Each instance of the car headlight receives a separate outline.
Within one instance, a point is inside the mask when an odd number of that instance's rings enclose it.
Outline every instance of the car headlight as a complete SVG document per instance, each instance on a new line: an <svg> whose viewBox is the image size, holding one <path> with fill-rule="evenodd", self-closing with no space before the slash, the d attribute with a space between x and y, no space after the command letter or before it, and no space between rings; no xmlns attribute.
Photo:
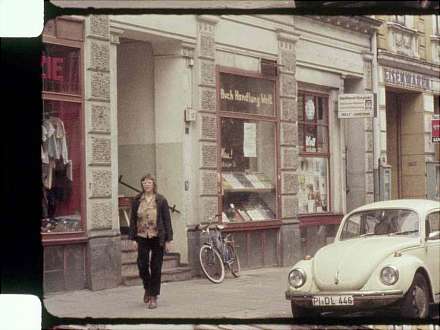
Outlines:
<svg viewBox="0 0 440 330"><path fill-rule="evenodd" d="M391 285L395 284L398 281L399 277L399 273L397 269L395 267L391 266L386 266L381 270L380 277L381 281L386 285Z"/></svg>
<svg viewBox="0 0 440 330"><path fill-rule="evenodd" d="M304 285L306 281L306 276L305 271L299 268L296 268L289 272L288 278L289 284L295 288L298 288Z"/></svg>

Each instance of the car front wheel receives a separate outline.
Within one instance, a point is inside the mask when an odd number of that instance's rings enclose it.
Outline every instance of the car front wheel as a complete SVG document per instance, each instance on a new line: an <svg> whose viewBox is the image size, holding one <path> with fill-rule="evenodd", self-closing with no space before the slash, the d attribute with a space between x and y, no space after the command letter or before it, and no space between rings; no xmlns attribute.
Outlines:
<svg viewBox="0 0 440 330"><path fill-rule="evenodd" d="M302 318L307 319L313 318L319 315L319 312L315 310L309 308L305 308L297 306L292 302L291 303L291 309L293 317L293 318L298 319Z"/></svg>
<svg viewBox="0 0 440 330"><path fill-rule="evenodd" d="M428 285L424 276L420 273L416 273L414 277L413 282L411 286L403 299L401 307L401 315L403 318L418 319L426 319L429 315L429 302L430 302Z"/></svg>

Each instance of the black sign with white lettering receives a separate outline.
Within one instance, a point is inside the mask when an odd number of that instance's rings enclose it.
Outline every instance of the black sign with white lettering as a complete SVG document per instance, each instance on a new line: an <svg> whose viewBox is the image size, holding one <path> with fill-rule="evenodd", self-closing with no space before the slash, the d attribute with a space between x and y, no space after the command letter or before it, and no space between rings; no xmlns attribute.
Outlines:
<svg viewBox="0 0 440 330"><path fill-rule="evenodd" d="M241 112L264 115L274 115L275 99L275 83L273 80L250 77L227 73L220 73L220 80L219 93L220 107L221 111Z"/></svg>

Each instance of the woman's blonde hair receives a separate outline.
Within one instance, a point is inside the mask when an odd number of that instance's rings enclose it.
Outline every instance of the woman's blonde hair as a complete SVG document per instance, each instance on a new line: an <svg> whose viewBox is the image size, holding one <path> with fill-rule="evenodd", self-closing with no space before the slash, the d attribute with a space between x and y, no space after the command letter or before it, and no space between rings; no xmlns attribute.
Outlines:
<svg viewBox="0 0 440 330"><path fill-rule="evenodd" d="M151 174L147 174L143 176L140 181L141 183L142 192L144 192L144 188L143 187L142 182L146 180L151 180L153 183L153 192L156 193L157 191L157 186L156 179Z"/></svg>

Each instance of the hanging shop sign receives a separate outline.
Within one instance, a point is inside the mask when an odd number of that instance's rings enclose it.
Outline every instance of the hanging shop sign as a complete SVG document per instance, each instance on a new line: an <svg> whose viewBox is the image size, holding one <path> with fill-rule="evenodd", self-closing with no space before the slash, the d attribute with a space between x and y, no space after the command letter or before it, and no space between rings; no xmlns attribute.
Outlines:
<svg viewBox="0 0 440 330"><path fill-rule="evenodd" d="M440 115L438 114L434 114L432 120L432 142L435 143L440 143Z"/></svg>
<svg viewBox="0 0 440 330"><path fill-rule="evenodd" d="M406 88L428 90L432 90L431 82L429 78L423 75L415 73L397 69L393 69L385 67L383 68L384 76L384 80L386 84L400 86Z"/></svg>
<svg viewBox="0 0 440 330"><path fill-rule="evenodd" d="M270 80L239 75L227 73L221 73L219 81L220 82L219 91L220 105L222 111L227 111L242 112L260 114L273 115L274 113L275 96L274 81Z"/></svg>
<svg viewBox="0 0 440 330"><path fill-rule="evenodd" d="M370 117L374 117L375 113L375 101L374 94L338 94L338 118L344 119L351 118Z"/></svg>

